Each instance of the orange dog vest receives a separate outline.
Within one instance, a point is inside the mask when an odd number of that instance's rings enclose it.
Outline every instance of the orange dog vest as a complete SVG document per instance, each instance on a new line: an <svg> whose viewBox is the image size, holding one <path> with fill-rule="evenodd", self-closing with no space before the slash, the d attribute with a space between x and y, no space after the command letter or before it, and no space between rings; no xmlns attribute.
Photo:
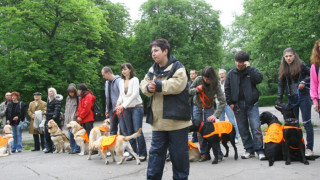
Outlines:
<svg viewBox="0 0 320 180"><path fill-rule="evenodd" d="M9 139L13 138L12 137L6 138L2 138L4 137L0 136L0 148L4 147L7 143Z"/></svg>
<svg viewBox="0 0 320 180"><path fill-rule="evenodd" d="M267 131L267 133L264 140L264 143L271 143L269 142L277 143L281 143L279 142L283 141L283 127L282 125L277 123L274 123L270 125L265 131Z"/></svg>
<svg viewBox="0 0 320 180"><path fill-rule="evenodd" d="M203 136L203 138L207 138L212 136L216 134L218 134L220 138L221 136L221 134L229 134L232 130L233 126L232 123L231 123L227 121L221 121L219 122L215 122L213 123L214 127L214 132L211 133Z"/></svg>
<svg viewBox="0 0 320 180"><path fill-rule="evenodd" d="M116 141L116 139L118 135L114 135L112 136L104 137L101 142L101 144L99 148L100 148L103 153L105 153L105 150L109 150L109 147L115 143Z"/></svg>
<svg viewBox="0 0 320 180"><path fill-rule="evenodd" d="M189 150L194 149L198 149L198 146L192 142L188 140L188 142Z"/></svg>
<svg viewBox="0 0 320 180"><path fill-rule="evenodd" d="M82 137L85 142L89 142L88 134L86 133L83 135L78 135L74 138L77 139L78 137Z"/></svg>

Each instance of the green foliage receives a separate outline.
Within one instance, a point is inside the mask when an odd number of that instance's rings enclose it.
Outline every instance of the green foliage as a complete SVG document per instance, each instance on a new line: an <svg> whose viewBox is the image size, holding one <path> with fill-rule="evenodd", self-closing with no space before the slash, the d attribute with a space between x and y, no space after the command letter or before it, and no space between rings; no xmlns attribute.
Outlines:
<svg viewBox="0 0 320 180"><path fill-rule="evenodd" d="M260 96L258 101L259 105L259 107L263 107L274 106L276 101L277 101L277 95L273 95L269 96ZM283 98L283 102L287 102L288 100L286 96Z"/></svg>
<svg viewBox="0 0 320 180"><path fill-rule="evenodd" d="M263 87L268 89L261 89L264 95L274 94L276 91L276 86L273 85L277 83L278 75L278 70L280 65L280 61L283 55L283 50L288 47L294 48L303 60L307 63L309 63L309 58L311 54L311 50L315 41L320 38L320 24L318 23L320 16L320 0L281 0L246 0L244 3L244 13L237 17L230 31L228 50L241 49L245 50L250 53L250 57L256 67L263 73L264 77Z"/></svg>

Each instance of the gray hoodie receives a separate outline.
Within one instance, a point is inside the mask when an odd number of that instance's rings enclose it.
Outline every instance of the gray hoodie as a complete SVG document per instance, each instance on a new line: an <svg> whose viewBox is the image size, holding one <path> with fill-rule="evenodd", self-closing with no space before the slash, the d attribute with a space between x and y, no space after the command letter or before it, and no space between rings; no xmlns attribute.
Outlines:
<svg viewBox="0 0 320 180"><path fill-rule="evenodd" d="M111 93L111 99L112 109L114 112L114 109L116 106L120 91L119 90L119 82L121 79L119 75L115 75L114 79L111 82L107 80L105 83L105 88L106 104L106 113L107 113L112 110L109 109L109 107L110 103L108 90L109 84L110 82L111 84L111 90L110 95Z"/></svg>

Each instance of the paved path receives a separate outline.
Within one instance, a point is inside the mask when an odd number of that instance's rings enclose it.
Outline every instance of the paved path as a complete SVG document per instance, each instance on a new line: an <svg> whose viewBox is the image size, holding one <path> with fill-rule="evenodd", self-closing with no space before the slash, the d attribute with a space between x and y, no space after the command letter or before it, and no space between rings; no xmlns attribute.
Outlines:
<svg viewBox="0 0 320 180"><path fill-rule="evenodd" d="M136 165L134 161L126 162L122 165L117 165L113 163L105 165L103 160L100 160L97 155L92 156L92 160L88 161L86 156L70 155L66 153L62 154L45 154L42 152L23 151L22 153L16 153L8 157L0 158L0 173L1 179L9 180L26 179L49 179L104 179L127 180L146 179L146 174L147 162L144 162L140 165ZM217 165L212 165L210 161L202 162L196 162L190 163L190 174L189 179L193 180L224 179L274 179L318 179L319 175L320 159L314 161L310 161L310 165L306 166L299 162L294 162L290 165L286 166L283 161L275 163L274 167L268 167L268 161L260 161L256 158L244 160L238 159L236 162L233 158L234 151L230 147L230 157L225 159ZM313 112L312 119L318 126L315 130L315 145L314 150L315 154L320 155L320 147L319 138L320 140L319 118L317 114ZM147 143L147 148L150 149L151 135L151 129L150 125L143 123L143 129ZM166 162L164 170L163 179L172 179L172 166L170 162ZM261 112L266 111L270 111L280 118L280 114L272 107L259 108ZM237 145L240 156L244 151L241 141ZM23 140L32 139L28 132L23 132ZM98 125L102 122L96 122L95 125ZM119 161L119 156L115 158Z"/></svg>

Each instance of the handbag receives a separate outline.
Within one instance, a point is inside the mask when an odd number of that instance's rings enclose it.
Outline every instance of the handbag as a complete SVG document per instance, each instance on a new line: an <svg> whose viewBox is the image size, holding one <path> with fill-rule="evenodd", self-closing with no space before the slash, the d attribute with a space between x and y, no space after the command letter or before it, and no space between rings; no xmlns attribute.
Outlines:
<svg viewBox="0 0 320 180"><path fill-rule="evenodd" d="M25 121L20 121L18 125L18 127L20 131L28 129L28 128L30 124L30 123L27 119L26 117L24 120Z"/></svg>

